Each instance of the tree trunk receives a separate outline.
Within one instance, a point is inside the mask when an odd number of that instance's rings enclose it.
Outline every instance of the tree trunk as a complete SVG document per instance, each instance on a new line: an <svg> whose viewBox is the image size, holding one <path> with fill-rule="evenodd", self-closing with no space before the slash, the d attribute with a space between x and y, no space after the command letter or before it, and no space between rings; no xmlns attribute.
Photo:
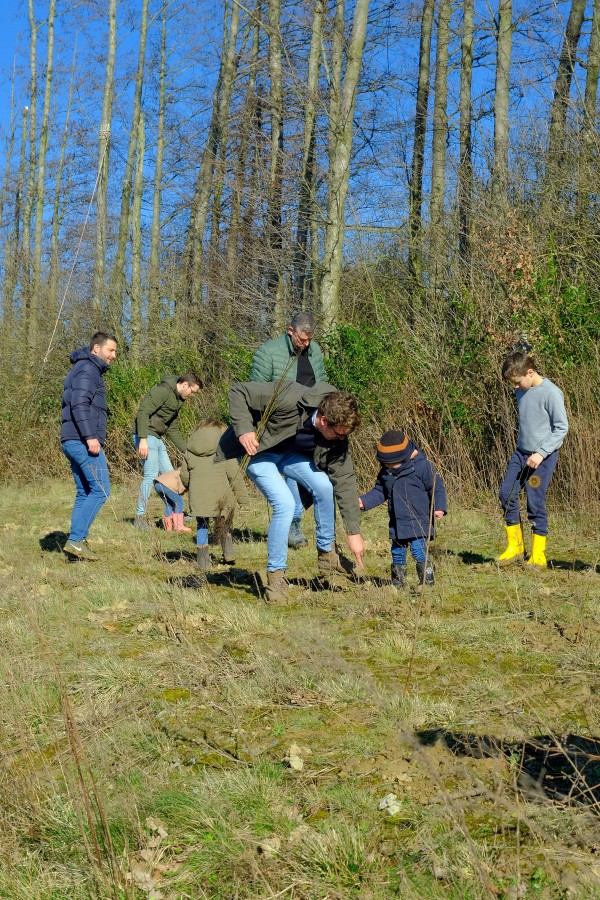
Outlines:
<svg viewBox="0 0 600 900"><path fill-rule="evenodd" d="M581 33L586 4L586 0L572 0L572 2L559 62L555 84L549 131L549 139L547 161L547 181L553 181L560 176L564 163L564 149L566 134L566 121L570 98L570 93L576 59L577 49ZM556 184L554 188L559 189L560 185ZM551 189L551 194L556 192Z"/></svg>
<svg viewBox="0 0 600 900"><path fill-rule="evenodd" d="M581 136L582 148L579 171L577 204L578 210L578 217L581 221L588 212L590 201L590 195L597 182L597 173L594 163L594 154L598 139L598 134L596 125L597 111L598 82L600 71L600 0L594 0L593 13L587 60L585 94L584 99L582 132Z"/></svg>
<svg viewBox="0 0 600 900"><path fill-rule="evenodd" d="M422 236L423 174L428 107L430 87L430 63L432 30L435 7L435 0L424 0L422 13L419 54L419 70L416 105L409 199L409 267L417 292L423 288ZM411 299L410 316L411 320L410 325L414 326L415 315L414 302Z"/></svg>
<svg viewBox="0 0 600 900"><path fill-rule="evenodd" d="M96 237L92 305L93 312L99 321L106 299L105 271L108 221L107 206L108 176L110 141L114 94L114 72L116 52L116 6L117 0L109 0L108 18L109 35L101 119L99 133L99 145L96 187Z"/></svg>
<svg viewBox="0 0 600 900"><path fill-rule="evenodd" d="M314 201L316 156L316 120L319 97L319 75L324 13L324 0L316 0L313 17L308 66L308 73L304 114L304 134L302 167L301 171L294 271L296 307L306 309L307 280L310 260L308 249L309 243L311 213Z"/></svg>
<svg viewBox="0 0 600 900"><path fill-rule="evenodd" d="M459 243L459 255L463 266L469 265L470 257L471 215L473 184L472 186L472 104L471 100L473 64L474 0L463 0L463 30L461 46L460 111L460 151L458 179Z"/></svg>
<svg viewBox="0 0 600 900"><path fill-rule="evenodd" d="M28 0L28 13L30 32L30 73L29 138L29 152L27 185L25 199L23 206L22 246L20 258L22 298L22 307L24 314L24 325L28 332L31 314L31 222L33 211L35 184L37 139L37 27L34 16L33 0Z"/></svg>
<svg viewBox="0 0 600 900"><path fill-rule="evenodd" d="M119 332L123 311L123 289L125 281L126 252L130 226L130 206L134 165L137 139L140 125L142 89L143 85L146 51L148 7L149 0L142 0L138 61L135 82L132 121L125 169L121 189L121 207L117 245L109 291L109 305L110 311L109 320L114 330Z"/></svg>
<svg viewBox="0 0 600 900"><path fill-rule="evenodd" d="M13 230L5 244L5 271L3 301L3 313L6 336L10 336L12 331L14 307L14 295L18 278L19 266L22 249L21 244L21 219L23 186L25 182L26 164L26 152L29 108L25 107L22 114L19 168L15 196Z"/></svg>
<svg viewBox="0 0 600 900"><path fill-rule="evenodd" d="M47 61L45 79L44 98L37 167L37 178L35 188L35 200L36 204L34 233L33 274L28 335L28 344L30 365L34 364L37 356L37 352L40 300L42 244L45 191L45 170L49 128L51 93L53 74L54 31L54 20L56 0L49 0L48 21Z"/></svg>
<svg viewBox="0 0 600 900"><path fill-rule="evenodd" d="M430 227L431 231L430 248L429 278L431 287L435 295L441 279L445 260L444 241L444 210L447 136L448 128L447 107L450 11L450 0L440 0L438 20L435 72L433 123L431 190L430 201Z"/></svg>
<svg viewBox="0 0 600 900"><path fill-rule="evenodd" d="M131 298L131 358L134 365L140 362L142 314L142 281L141 274L142 264L141 260L142 242L141 214L143 191L143 170L145 150L145 123L144 116L141 111L138 120L136 157L131 216L132 228L132 275Z"/></svg>
<svg viewBox="0 0 600 900"><path fill-rule="evenodd" d="M149 262L148 328L148 337L149 345L153 347L158 335L160 312L161 280L160 271L161 217L163 166L165 143L165 136L164 132L166 97L166 46L167 24L167 1L163 0L161 19L160 71L159 78L159 105L157 129L157 138L153 198L153 212L151 230Z"/></svg>
<svg viewBox="0 0 600 900"><path fill-rule="evenodd" d="M345 227L345 203L348 189L353 132L353 117L363 52L370 0L356 0L351 37L347 52L346 69L341 90L338 120L330 122L329 127L335 131L333 159L328 175L327 221L320 298L324 332L331 330L339 321L339 291L342 269L342 256Z"/></svg>
<svg viewBox="0 0 600 900"><path fill-rule="evenodd" d="M49 310L55 313L59 307L57 294L58 290L59 270L59 237L64 208L64 200L61 192L62 182L68 139L76 56L77 51L75 46L73 54L64 126L55 184L51 230L51 245L48 294L49 302Z"/></svg>
<svg viewBox="0 0 600 900"><path fill-rule="evenodd" d="M282 261L281 257L282 243L282 178L283 156L283 90L282 47L280 25L280 0L268 0L270 93L269 98L270 130L270 145L267 222L267 246L268 250L267 273L267 290L269 301L274 300L274 324L277 330L283 329L285 317L282 307Z"/></svg>
<svg viewBox="0 0 600 900"><path fill-rule="evenodd" d="M507 201L508 181L510 71L513 35L512 0L500 0L498 21L497 44L497 52L494 101L494 152L492 176L492 196L493 206L500 218L504 218L504 208Z"/></svg>

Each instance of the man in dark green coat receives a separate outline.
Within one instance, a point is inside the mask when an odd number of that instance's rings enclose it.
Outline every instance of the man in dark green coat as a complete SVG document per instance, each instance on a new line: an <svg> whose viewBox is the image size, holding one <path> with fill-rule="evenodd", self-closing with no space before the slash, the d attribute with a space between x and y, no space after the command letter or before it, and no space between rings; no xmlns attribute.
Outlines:
<svg viewBox="0 0 600 900"><path fill-rule="evenodd" d="M265 343L255 352L250 381L275 382L282 380L294 381L308 387L314 386L316 382L326 382L323 356L320 346L313 338L316 323L313 315L308 312L298 312L292 318L286 334ZM295 501L295 510L288 536L288 546L294 548L304 546L308 543L301 529L301 520L303 508L297 485L291 478L287 482Z"/></svg>
<svg viewBox="0 0 600 900"><path fill-rule="evenodd" d="M148 530L150 526L145 515L147 505L153 486L154 479L165 472L173 469L163 438L166 434L183 454L186 449L186 443L179 429L178 418L179 412L184 402L199 391L202 383L199 377L193 372L187 372L180 376L168 376L148 392L141 401L135 421L134 434L134 442L139 456L144 462L144 476L140 487L134 524L142 530Z"/></svg>
<svg viewBox="0 0 600 900"><path fill-rule="evenodd" d="M324 576L334 572L348 572L351 567L337 552L335 546L335 497L347 534L348 544L358 565L362 564L364 546L360 533L361 518L354 470L347 438L361 422L356 399L350 394L339 391L330 384L320 383L311 388L294 383L274 384L245 382L234 384L229 394L232 425L221 438L215 457L216 461L246 454L250 457L247 473L272 506L273 513L268 532L268 549L266 598L269 603L286 603L288 598L285 576L287 565L287 535L296 504L284 478L295 480L313 497L319 572Z"/></svg>

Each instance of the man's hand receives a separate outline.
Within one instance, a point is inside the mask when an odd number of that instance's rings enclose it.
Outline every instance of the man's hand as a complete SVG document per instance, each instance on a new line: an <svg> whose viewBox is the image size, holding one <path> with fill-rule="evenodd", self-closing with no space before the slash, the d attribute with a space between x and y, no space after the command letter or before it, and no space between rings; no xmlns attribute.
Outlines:
<svg viewBox="0 0 600 900"><path fill-rule="evenodd" d="M257 453L259 444L257 440L255 431L243 434L239 438L239 442L250 457Z"/></svg>
<svg viewBox="0 0 600 900"><path fill-rule="evenodd" d="M354 555L357 567L362 568L363 566L364 546L364 542L360 534L348 534L347 537L349 547L353 555Z"/></svg>
<svg viewBox="0 0 600 900"><path fill-rule="evenodd" d="M97 455L100 453L101 447L99 440L96 438L86 439L87 448L90 455Z"/></svg>
<svg viewBox="0 0 600 900"><path fill-rule="evenodd" d="M526 464L530 468L535 470L542 463L544 458L541 454L536 452L534 453L527 459Z"/></svg>
<svg viewBox="0 0 600 900"><path fill-rule="evenodd" d="M137 450L139 456L142 460L146 460L149 452L149 448L147 439L142 438L139 439L138 452Z"/></svg>

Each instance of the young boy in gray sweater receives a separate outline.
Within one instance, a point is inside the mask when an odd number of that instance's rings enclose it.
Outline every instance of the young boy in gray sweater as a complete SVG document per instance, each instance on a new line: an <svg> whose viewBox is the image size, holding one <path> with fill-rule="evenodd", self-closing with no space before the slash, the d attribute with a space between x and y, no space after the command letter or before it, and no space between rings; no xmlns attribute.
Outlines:
<svg viewBox="0 0 600 900"><path fill-rule="evenodd" d="M546 494L558 460L558 452L568 431L568 423L562 391L551 381L539 374L533 356L519 350L507 356L502 369L502 377L514 387L519 411L519 431L517 447L509 462L506 474L499 491L499 496L505 516L507 539L507 548L496 561L502 567L524 560L523 535L519 507L519 493L525 486L527 501L527 514L532 527L532 551L527 563L533 566L547 567L545 554L548 523L546 508Z"/></svg>

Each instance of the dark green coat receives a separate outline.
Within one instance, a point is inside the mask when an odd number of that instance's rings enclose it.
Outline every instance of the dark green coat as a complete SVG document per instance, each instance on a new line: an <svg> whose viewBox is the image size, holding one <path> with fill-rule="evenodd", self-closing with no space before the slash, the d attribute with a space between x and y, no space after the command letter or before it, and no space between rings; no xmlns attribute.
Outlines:
<svg viewBox="0 0 600 900"><path fill-rule="evenodd" d="M190 510L193 515L207 517L225 515L234 507L236 499L241 506L249 505L249 496L241 470L236 459L231 459L218 464L214 462L215 451L223 432L219 427L199 427L190 436L181 469L181 480L189 490L189 500Z"/></svg>
<svg viewBox="0 0 600 900"><path fill-rule="evenodd" d="M259 452L270 449L285 440L295 436L310 413L315 410L326 395L336 391L335 387L323 381L309 388L291 381L280 387L259 442ZM316 467L327 474L333 485L334 493L347 534L360 534L361 514L358 502L358 492L353 464L347 440L328 441L319 432L313 458ZM231 426L222 436L214 459L219 460L243 456L245 452L237 440L241 434L256 431L263 414L272 401L277 385L273 383L253 382L241 382L233 385L229 393Z"/></svg>
<svg viewBox="0 0 600 900"><path fill-rule="evenodd" d="M277 382L285 371L285 380L296 381L297 375L297 352L293 346L290 336L286 333L277 338L268 341L258 348L254 356L250 381ZM316 382L324 382L326 377L322 352L317 342L313 340L308 347L307 354L314 372Z"/></svg>
<svg viewBox="0 0 600 900"><path fill-rule="evenodd" d="M135 434L140 438L147 438L149 434L159 438L167 435L181 452L185 452L186 443L180 431L177 418L184 401L177 390L177 376L170 376L165 378L145 395L140 404L135 421Z"/></svg>

